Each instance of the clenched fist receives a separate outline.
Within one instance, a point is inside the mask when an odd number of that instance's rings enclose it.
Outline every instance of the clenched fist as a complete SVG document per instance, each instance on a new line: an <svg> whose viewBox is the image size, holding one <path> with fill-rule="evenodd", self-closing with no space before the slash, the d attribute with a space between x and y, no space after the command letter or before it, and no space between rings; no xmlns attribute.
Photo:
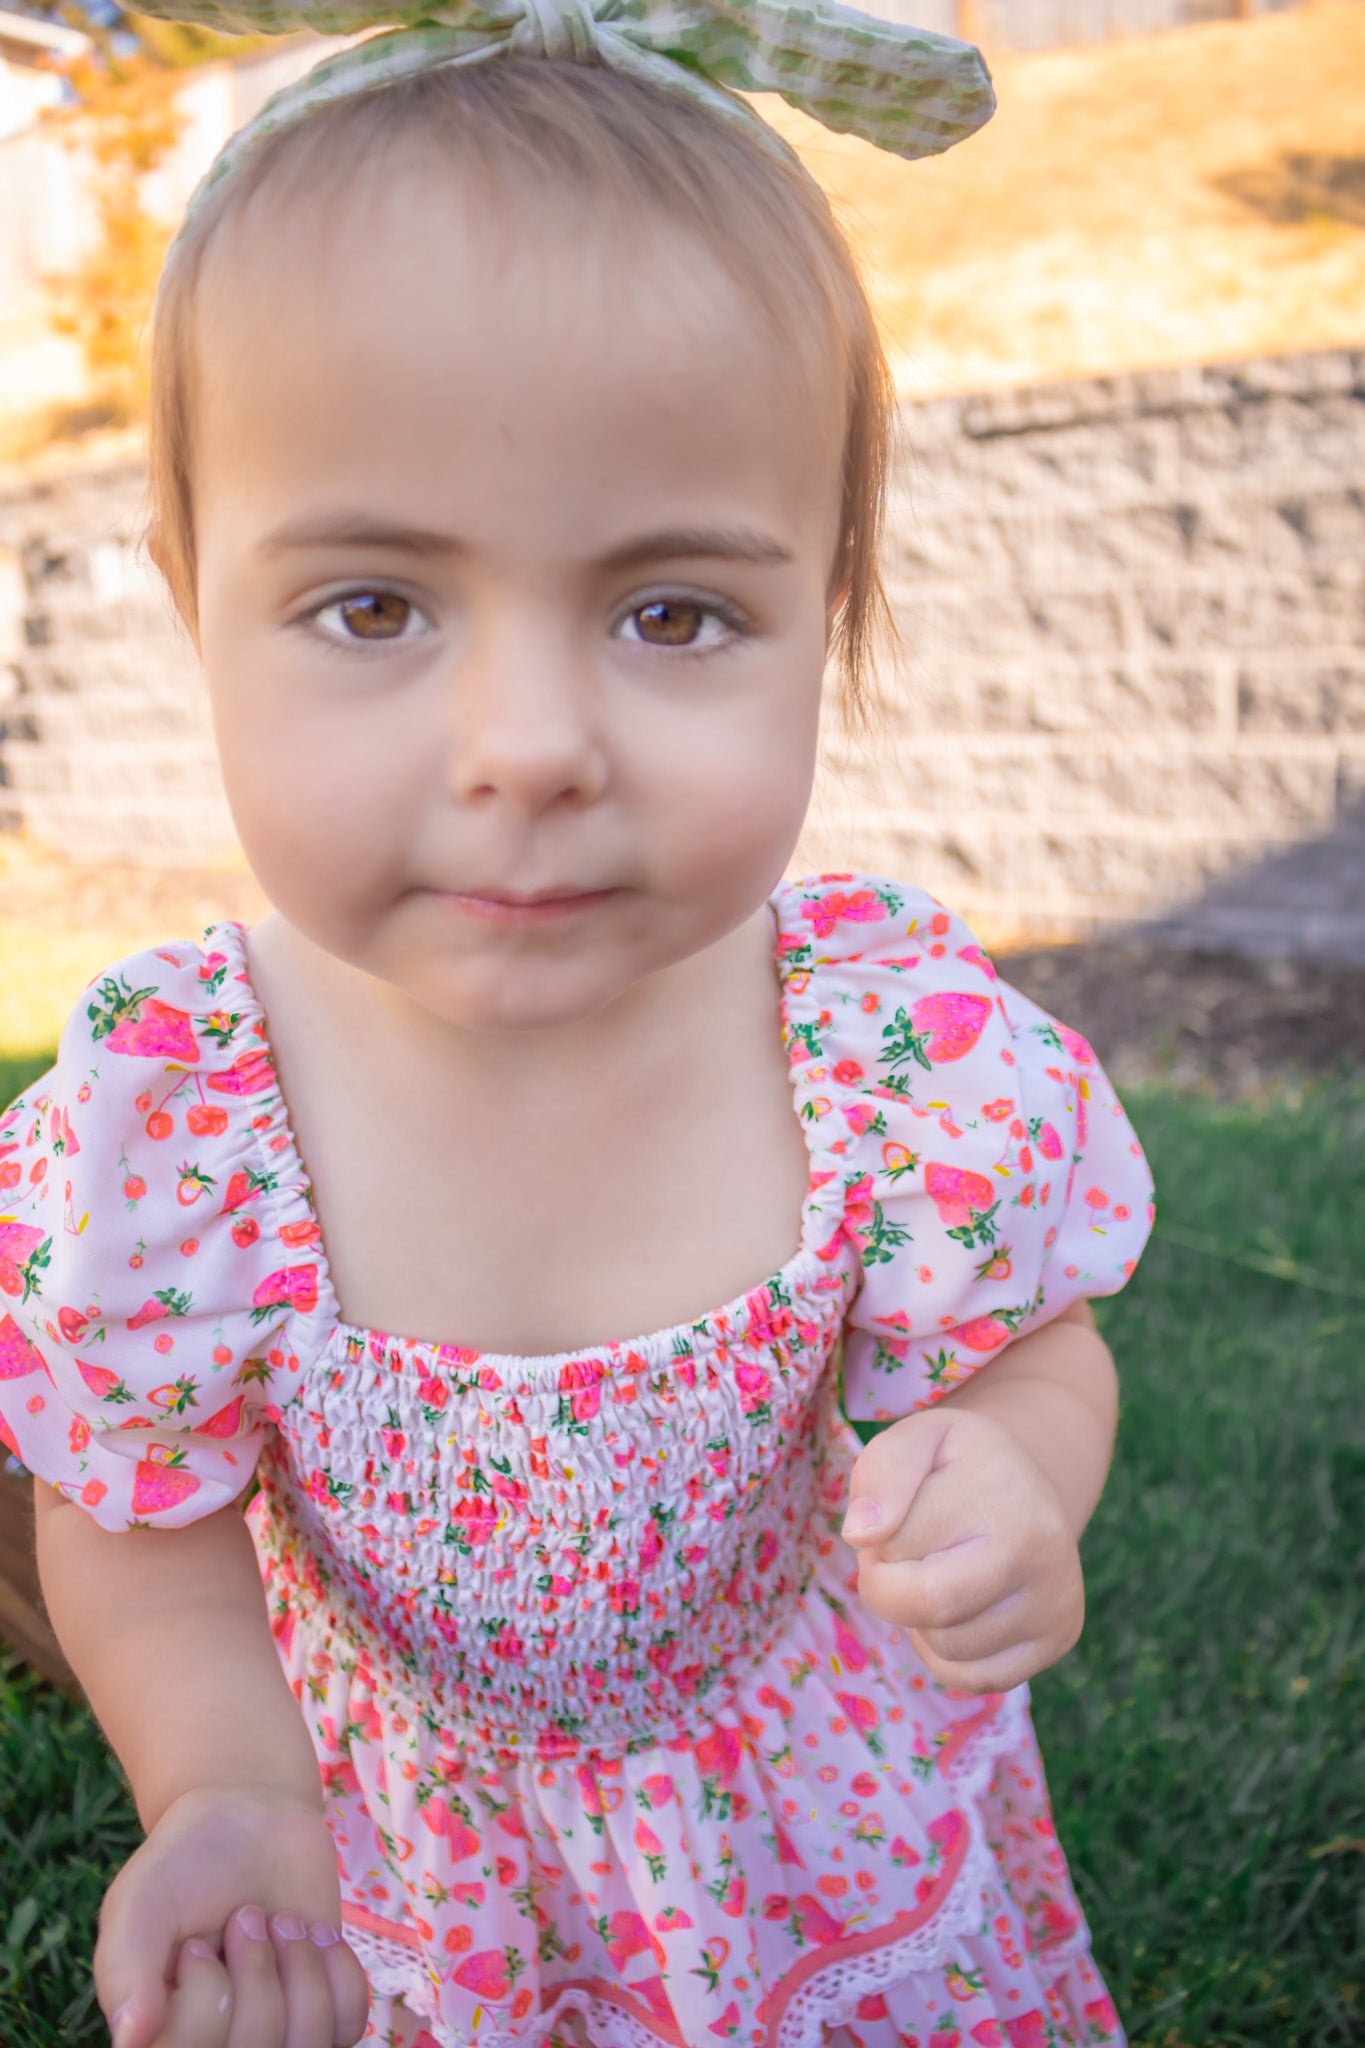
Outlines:
<svg viewBox="0 0 1365 2048"><path fill-rule="evenodd" d="M853 1468L843 1536L859 1553L858 1593L871 1612L904 1629L931 1674L951 1689L980 1693L1007 1691L1064 1657L1078 1642L1084 1621L1084 1590L1077 1543L1058 1492L1033 1456L1002 1424L981 1412L920 1410L888 1427L863 1449Z"/></svg>

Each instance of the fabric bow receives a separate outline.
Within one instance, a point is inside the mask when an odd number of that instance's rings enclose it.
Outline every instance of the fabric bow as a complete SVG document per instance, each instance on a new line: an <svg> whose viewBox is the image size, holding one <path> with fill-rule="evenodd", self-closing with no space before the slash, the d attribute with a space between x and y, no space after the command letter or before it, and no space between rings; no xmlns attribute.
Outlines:
<svg viewBox="0 0 1365 2048"><path fill-rule="evenodd" d="M989 73L978 49L956 39L874 18L828 0L785 5L778 0L473 0L391 7L370 0L143 0L144 12L229 32L277 34L303 29L349 35L390 23L390 29L332 56L272 97L225 145L191 200L187 220L209 192L257 142L323 103L392 83L419 71L513 55L598 63L702 102L749 127L769 147L786 154L786 145L737 93L773 92L829 129L852 134L910 160L943 151L983 126L996 108Z"/></svg>

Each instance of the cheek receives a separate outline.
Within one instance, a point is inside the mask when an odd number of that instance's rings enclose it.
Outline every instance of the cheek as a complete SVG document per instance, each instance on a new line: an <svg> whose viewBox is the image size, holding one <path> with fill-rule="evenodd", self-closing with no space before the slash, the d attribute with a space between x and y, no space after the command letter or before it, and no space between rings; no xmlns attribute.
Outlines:
<svg viewBox="0 0 1365 2048"><path fill-rule="evenodd" d="M820 684L818 665L808 677L784 672L780 687L746 708L742 716L721 721L692 744L670 748L651 764L657 799L654 809L656 843L674 868L681 887L703 889L709 876L757 883L757 902L781 875L803 825L811 793L818 735Z"/></svg>
<svg viewBox="0 0 1365 2048"><path fill-rule="evenodd" d="M247 861L270 900L305 929L322 936L319 925L363 902L381 872L392 841L392 818L409 814L401 792L385 792L397 765L392 750L373 745L357 747L349 720L307 712L262 674L253 679L211 683L213 715L227 799Z"/></svg>

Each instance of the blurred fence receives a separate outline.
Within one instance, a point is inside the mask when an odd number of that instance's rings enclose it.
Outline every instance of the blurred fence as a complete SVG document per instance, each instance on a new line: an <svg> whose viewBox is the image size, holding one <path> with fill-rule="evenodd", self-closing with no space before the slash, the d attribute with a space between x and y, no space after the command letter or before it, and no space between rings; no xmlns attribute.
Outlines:
<svg viewBox="0 0 1365 2048"><path fill-rule="evenodd" d="M918 879L997 937L1076 933L1205 904L1204 933L1267 951L1316 950L1365 958L1365 887L1354 883L1355 821L1365 800L1365 351L1339 351L1082 381L909 406L890 510L885 569L908 660L872 749L830 736L803 860L808 868L859 865ZM131 549L143 486L141 463L133 457L95 467L72 464L0 483L0 823L79 859L207 865L231 840L200 683L155 582ZM1297 897L1285 878L1307 848L1319 864Z"/></svg>

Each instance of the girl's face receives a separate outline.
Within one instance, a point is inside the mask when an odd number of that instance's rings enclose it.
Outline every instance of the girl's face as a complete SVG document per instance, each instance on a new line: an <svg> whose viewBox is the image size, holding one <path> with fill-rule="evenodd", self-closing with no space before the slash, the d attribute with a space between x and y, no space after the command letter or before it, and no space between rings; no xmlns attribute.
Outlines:
<svg viewBox="0 0 1365 2048"><path fill-rule="evenodd" d="M466 1030L549 1027L587 1015L751 919L781 874L800 830L811 787L837 533L844 410L840 376L806 335L784 343L707 249L678 227L623 208L595 225L581 196L459 204L460 178L434 167L365 181L347 206L250 205L210 252L198 300L193 454L200 637L230 802L250 864L283 918L310 941Z"/></svg>

